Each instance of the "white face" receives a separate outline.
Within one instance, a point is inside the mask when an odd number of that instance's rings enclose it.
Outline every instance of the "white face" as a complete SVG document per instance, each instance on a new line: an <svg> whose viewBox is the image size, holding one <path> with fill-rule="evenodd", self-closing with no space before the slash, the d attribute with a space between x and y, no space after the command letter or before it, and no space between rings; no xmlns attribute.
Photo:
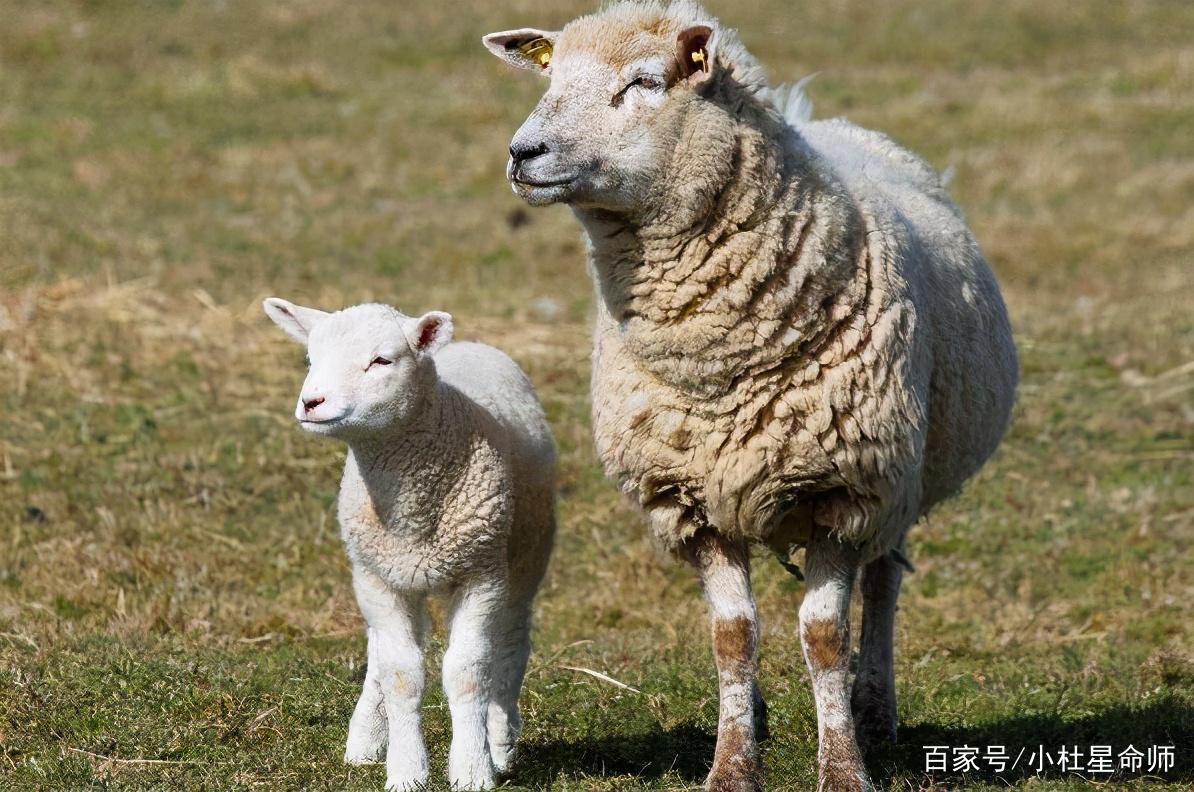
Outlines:
<svg viewBox="0 0 1194 792"><path fill-rule="evenodd" d="M587 43L583 32L567 28L560 34L529 29L491 34L483 39L488 49L511 64L542 73L551 81L545 94L512 139L507 175L516 194L535 206L561 202L580 207L632 212L651 199L652 187L665 177L680 138L686 111L709 72L680 65L685 60L692 65L692 52L707 56L711 29L704 27L682 33L680 39L640 37L633 50L608 53ZM526 58L519 48L537 40L550 40L553 50L547 67Z"/></svg>
<svg viewBox="0 0 1194 792"><path fill-rule="evenodd" d="M408 317L390 307L374 304L355 306L330 314L272 298L264 303L266 314L290 336L308 347L309 370L295 408L295 416L305 430L315 434L346 438L400 427L417 414L434 380L431 355L451 339L451 317L439 311L416 318Z"/></svg>

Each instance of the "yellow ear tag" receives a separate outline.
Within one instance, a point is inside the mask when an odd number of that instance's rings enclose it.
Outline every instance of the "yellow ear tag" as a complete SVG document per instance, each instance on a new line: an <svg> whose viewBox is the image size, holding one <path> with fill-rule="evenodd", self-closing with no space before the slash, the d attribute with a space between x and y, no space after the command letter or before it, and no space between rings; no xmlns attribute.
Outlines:
<svg viewBox="0 0 1194 792"><path fill-rule="evenodd" d="M547 68L551 60L553 52L553 44L547 39L541 37L530 41L519 46L520 52L529 59L538 63L543 68Z"/></svg>
<svg viewBox="0 0 1194 792"><path fill-rule="evenodd" d="M705 48L702 48L690 54L691 59L694 63L699 64L702 72L707 72L709 69Z"/></svg>

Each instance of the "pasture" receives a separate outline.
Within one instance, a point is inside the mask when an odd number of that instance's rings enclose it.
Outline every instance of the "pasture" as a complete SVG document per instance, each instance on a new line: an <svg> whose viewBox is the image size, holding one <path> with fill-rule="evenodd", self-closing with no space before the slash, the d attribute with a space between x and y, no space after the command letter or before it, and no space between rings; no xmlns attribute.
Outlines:
<svg viewBox="0 0 1194 792"><path fill-rule="evenodd" d="M526 209L503 180L507 143L543 89L535 77L505 68L479 45L482 33L525 25L552 28L593 7L592 2L244 2L0 0L0 627L0 789L381 789L384 768L342 765L343 738L363 674L364 639L335 525L334 503L343 447L302 435L291 416L304 358L260 313L269 294L328 309L369 299L454 314L458 336L498 344L525 366L545 402L561 453L560 536L537 612L536 647L522 699L526 730L508 789L697 789L711 761L718 703L705 615L693 574L661 558L595 462L589 431L588 352L592 301L580 229L566 208ZM710 10L735 27L778 82L820 71L810 90L818 117L840 115L887 132L944 170L1003 286L1021 349L1022 383L1013 424L1001 450L969 488L913 531L896 638L901 744L868 758L872 774L893 789L1087 789L1099 776L1025 767L1029 751L1175 745L1173 769L1112 776L1106 789L1187 789L1194 775L1194 187L1194 5L1163 0L1112 0L1081 5L1010 0L710 1ZM761 673L774 735L764 748L769 790L808 790L816 781L816 719L795 627L801 585L761 552L754 569L763 626ZM1014 772L924 774L925 745L1027 748ZM436 684L425 705L434 777L443 779L448 713Z"/></svg>

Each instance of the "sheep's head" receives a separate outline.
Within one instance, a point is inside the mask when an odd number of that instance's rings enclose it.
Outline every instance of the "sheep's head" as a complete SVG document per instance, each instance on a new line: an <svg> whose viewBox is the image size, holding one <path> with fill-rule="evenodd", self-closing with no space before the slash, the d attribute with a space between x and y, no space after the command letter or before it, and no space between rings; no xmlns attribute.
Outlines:
<svg viewBox="0 0 1194 792"><path fill-rule="evenodd" d="M294 413L304 429L315 434L347 438L402 426L419 412L436 377L431 356L452 338L452 320L448 314L437 311L411 318L388 306L376 304L358 305L333 313L300 306L272 297L262 304L266 313L287 335L308 348L309 370Z"/></svg>
<svg viewBox="0 0 1194 792"><path fill-rule="evenodd" d="M550 81L547 91L512 140L507 174L515 193L534 205L561 202L581 207L633 213L657 194L657 186L669 176L669 167L692 112L709 104L704 98L727 67L718 51L723 35L717 23L693 2L667 4L649 2L617 4L595 15L574 20L557 33L528 28L489 34L482 41L493 54L514 66L542 74ZM718 137L719 130L706 130Z"/></svg>

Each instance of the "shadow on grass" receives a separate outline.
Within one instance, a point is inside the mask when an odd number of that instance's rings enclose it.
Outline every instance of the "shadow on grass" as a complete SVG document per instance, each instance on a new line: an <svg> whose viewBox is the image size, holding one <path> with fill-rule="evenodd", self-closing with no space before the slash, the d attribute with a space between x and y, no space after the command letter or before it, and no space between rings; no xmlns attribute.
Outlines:
<svg viewBox="0 0 1194 792"><path fill-rule="evenodd" d="M901 727L899 744L874 750L866 759L872 778L884 788L904 788L907 780L930 781L950 787L968 782L1019 784L1029 778L1111 781L1146 775L1173 783L1194 781L1194 705L1170 695L1142 705L1118 705L1078 719L1050 714L1016 716L973 726L921 723ZM689 722L666 730L657 725L644 732L570 740L543 740L523 744L509 780L517 788L548 789L562 776L631 776L645 781L660 778L672 771L687 784L699 785L707 775L716 740L715 734ZM1130 745L1144 754L1142 767L1134 773L1099 774L1064 772L1054 764L1038 774L1028 763L1031 754L1042 749L1055 759L1060 748L1077 746L1086 762L1091 745L1110 745L1114 767L1118 768L1118 754ZM979 747L979 765L984 772L952 772L925 773L925 746ZM1166 773L1148 773L1148 748L1162 745L1173 746L1173 767ZM987 746L1004 746L1008 755L1008 770L998 774L989 771L984 759ZM1010 766L1023 748L1017 767Z"/></svg>
<svg viewBox="0 0 1194 792"><path fill-rule="evenodd" d="M600 776L631 775L641 779L656 779L672 771L685 781L700 784L707 775L716 740L716 735L688 722L666 730L657 725L649 731L625 735L613 735L577 740L547 740L522 744L509 780L515 785L536 788L549 788L560 774Z"/></svg>
<svg viewBox="0 0 1194 792"><path fill-rule="evenodd" d="M1062 746L1071 751L1075 745L1082 754L1081 763L1088 761L1091 745L1111 745L1111 760L1117 772L1109 778L1116 780L1147 775L1171 782L1194 781L1194 762L1190 761L1194 745L1194 706L1176 697L1167 697L1142 705L1119 705L1076 719L1050 714L1023 715L974 726L959 726L923 723L900 728L899 744L874 750L866 759L873 778L887 785L894 779L931 777L934 782L989 781L1017 782L1036 775L1050 779L1088 779L1106 781L1109 775L1063 771L1055 763ZM955 747L978 747L980 772L961 773L953 770ZM926 746L949 746L949 772L925 773ZM1165 773L1148 773L1150 747L1173 746L1173 767ZM984 758L988 746L1005 746L1009 757L1005 773L992 773ZM1118 773L1119 753L1132 746L1143 754L1142 767L1133 773ZM1042 750L1055 759L1053 766L1045 765L1043 772L1036 773L1036 765L1028 766L1031 754ZM1024 753L1014 770L1011 764L1023 748Z"/></svg>

